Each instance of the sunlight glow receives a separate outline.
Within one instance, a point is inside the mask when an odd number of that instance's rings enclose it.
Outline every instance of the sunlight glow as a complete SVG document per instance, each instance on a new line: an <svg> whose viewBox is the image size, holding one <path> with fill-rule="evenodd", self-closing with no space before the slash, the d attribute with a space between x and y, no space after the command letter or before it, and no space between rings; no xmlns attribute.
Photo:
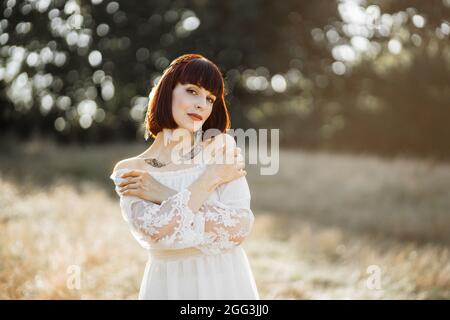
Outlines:
<svg viewBox="0 0 450 320"><path fill-rule="evenodd" d="M391 39L388 43L388 47L389 51L393 53L394 54L399 54L402 49L402 45L400 41L396 39Z"/></svg>

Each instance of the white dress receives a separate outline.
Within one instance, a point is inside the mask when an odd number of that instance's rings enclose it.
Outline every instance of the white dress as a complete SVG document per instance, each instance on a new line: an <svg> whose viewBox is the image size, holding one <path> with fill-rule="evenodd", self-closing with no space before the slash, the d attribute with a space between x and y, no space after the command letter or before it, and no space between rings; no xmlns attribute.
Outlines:
<svg viewBox="0 0 450 320"><path fill-rule="evenodd" d="M118 169L110 177L116 184L116 191L120 198L120 205L123 218L129 224L131 232L137 240L150 253L144 272L138 299L239 299L259 299L259 295L246 253L239 243L250 233L254 222L254 215L250 208L251 196L246 178L242 177L218 187L197 212L193 212L187 205L190 196L189 185L195 181L205 169L204 163L191 167L174 171L149 172L153 177L162 184L179 192L158 205L134 196L125 196L120 194L118 184L123 180L119 175L131 169Z"/></svg>

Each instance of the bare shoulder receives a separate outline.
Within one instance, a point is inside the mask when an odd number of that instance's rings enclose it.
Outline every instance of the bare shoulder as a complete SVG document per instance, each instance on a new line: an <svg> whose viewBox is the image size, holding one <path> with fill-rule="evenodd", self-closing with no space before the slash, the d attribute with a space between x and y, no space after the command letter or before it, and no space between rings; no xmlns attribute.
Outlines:
<svg viewBox="0 0 450 320"><path fill-rule="evenodd" d="M114 167L113 172L114 172L121 169L141 169L141 165L142 159L136 158L137 157L133 157L131 158L125 159L118 162L116 164Z"/></svg>
<svg viewBox="0 0 450 320"><path fill-rule="evenodd" d="M230 148L236 147L236 142L234 139L234 137L227 133L221 133L217 135L210 139L208 139L207 146L211 146L214 148L218 148L224 145L225 145L227 149Z"/></svg>

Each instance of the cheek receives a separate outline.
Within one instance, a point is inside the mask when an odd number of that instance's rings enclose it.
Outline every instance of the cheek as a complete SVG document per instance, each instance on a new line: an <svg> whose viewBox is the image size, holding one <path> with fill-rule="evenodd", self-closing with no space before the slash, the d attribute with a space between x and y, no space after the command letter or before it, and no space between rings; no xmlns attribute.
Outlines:
<svg viewBox="0 0 450 320"><path fill-rule="evenodd" d="M177 110L181 110L185 108L186 108L186 98L180 94L174 94L172 97L172 109Z"/></svg>
<svg viewBox="0 0 450 320"><path fill-rule="evenodd" d="M174 104L172 106L172 114L175 122L179 125L184 121L183 118L184 113L183 109L180 105Z"/></svg>
<svg viewBox="0 0 450 320"><path fill-rule="evenodd" d="M187 112L188 105L185 98L178 96L180 95L174 95L172 99L172 111L174 118L178 118L183 115Z"/></svg>
<svg viewBox="0 0 450 320"><path fill-rule="evenodd" d="M209 118L212 113L212 108L210 108L206 114L206 118L205 119Z"/></svg>

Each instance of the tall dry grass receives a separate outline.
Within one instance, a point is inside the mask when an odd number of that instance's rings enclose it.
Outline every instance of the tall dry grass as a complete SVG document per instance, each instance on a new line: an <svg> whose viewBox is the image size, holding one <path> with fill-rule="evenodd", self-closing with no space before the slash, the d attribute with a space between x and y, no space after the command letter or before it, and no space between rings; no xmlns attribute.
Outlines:
<svg viewBox="0 0 450 320"><path fill-rule="evenodd" d="M274 176L260 176L257 166L249 165L247 174L252 193L252 206L257 219L251 236L244 242L262 299L411 299L450 298L450 165L407 159L380 159L375 157L287 151L280 154L280 172ZM141 153L145 144L80 147L58 147L52 144L30 143L26 145L3 147L0 158L0 299L136 299L147 256L131 236L120 214L117 198L108 176L116 160ZM80 272L80 288L71 288L70 281L74 265ZM378 273L381 285L378 289L370 286L374 268Z"/></svg>

